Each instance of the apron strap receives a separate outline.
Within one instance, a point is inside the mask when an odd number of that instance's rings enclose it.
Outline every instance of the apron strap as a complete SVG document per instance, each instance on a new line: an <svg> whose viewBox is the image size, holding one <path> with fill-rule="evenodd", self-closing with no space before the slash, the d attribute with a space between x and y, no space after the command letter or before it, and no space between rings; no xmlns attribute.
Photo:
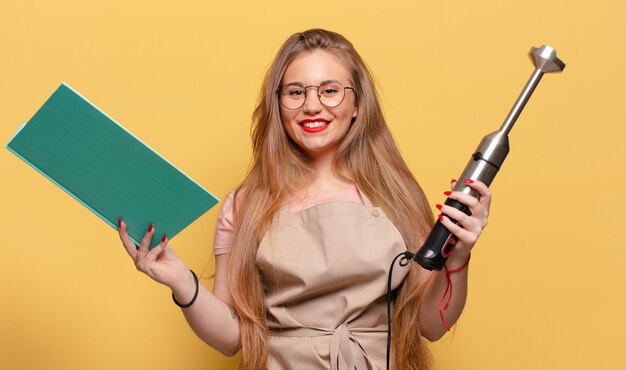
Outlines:
<svg viewBox="0 0 626 370"><path fill-rule="evenodd" d="M269 336L288 337L302 337L331 336L330 343L331 370L358 370L372 368L376 368L371 362L365 350L352 334L346 323L342 323L338 328L334 329L316 328L310 327L290 328L274 330L270 329ZM356 329L356 331L370 333L382 331L374 329L369 328L365 329Z"/></svg>

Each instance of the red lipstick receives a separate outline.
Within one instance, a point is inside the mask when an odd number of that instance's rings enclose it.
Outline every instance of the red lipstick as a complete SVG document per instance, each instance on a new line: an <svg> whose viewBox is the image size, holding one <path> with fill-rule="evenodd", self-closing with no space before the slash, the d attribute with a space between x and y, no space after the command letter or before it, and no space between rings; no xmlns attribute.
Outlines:
<svg viewBox="0 0 626 370"><path fill-rule="evenodd" d="M322 118L314 118L310 119L304 119L298 122L300 126L305 132L310 133L315 133L320 132L324 130L329 127L330 123L331 122L327 120ZM320 122L324 123L324 124L318 127L308 127L304 125L307 123L313 123L316 122Z"/></svg>

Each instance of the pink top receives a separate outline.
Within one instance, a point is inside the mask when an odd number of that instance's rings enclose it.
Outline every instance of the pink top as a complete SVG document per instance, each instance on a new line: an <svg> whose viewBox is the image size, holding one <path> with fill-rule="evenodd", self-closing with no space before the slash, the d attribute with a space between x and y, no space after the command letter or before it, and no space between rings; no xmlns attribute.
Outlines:
<svg viewBox="0 0 626 370"><path fill-rule="evenodd" d="M230 192L226 198L219 214L216 229L214 255L219 255L229 253L233 234L233 204L234 192ZM360 204L364 204L356 185L353 184L342 193L332 197L318 198L294 198L290 204L289 208L289 212L294 213L300 212L317 205L325 203L341 201L352 202Z"/></svg>

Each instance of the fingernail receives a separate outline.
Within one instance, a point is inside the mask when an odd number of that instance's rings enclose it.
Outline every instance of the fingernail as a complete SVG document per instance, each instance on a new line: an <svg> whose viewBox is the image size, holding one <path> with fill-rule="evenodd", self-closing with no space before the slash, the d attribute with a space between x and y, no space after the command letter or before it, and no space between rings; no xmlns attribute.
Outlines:
<svg viewBox="0 0 626 370"><path fill-rule="evenodd" d="M442 221L443 221L443 215L439 215L439 220Z"/></svg>
<svg viewBox="0 0 626 370"><path fill-rule="evenodd" d="M120 228L122 224L122 220L120 217L118 220L118 228Z"/></svg>
<svg viewBox="0 0 626 370"><path fill-rule="evenodd" d="M167 238L167 236L168 235L164 234L162 240L162 242L165 242Z"/></svg>
<svg viewBox="0 0 626 370"><path fill-rule="evenodd" d="M152 224L151 223L148 229L148 232L152 232L154 228L154 225Z"/></svg>
<svg viewBox="0 0 626 370"><path fill-rule="evenodd" d="M474 181L470 179L464 179L463 182L469 184L473 183Z"/></svg>
<svg viewBox="0 0 626 370"><path fill-rule="evenodd" d="M440 204L436 204L436 208L440 210L442 209L442 205Z"/></svg>
<svg viewBox="0 0 626 370"><path fill-rule="evenodd" d="M457 181L456 179L452 178L451 181L451 183L453 183Z"/></svg>
<svg viewBox="0 0 626 370"><path fill-rule="evenodd" d="M445 190L444 195L449 196L450 196L452 192L450 191L446 191Z"/></svg>

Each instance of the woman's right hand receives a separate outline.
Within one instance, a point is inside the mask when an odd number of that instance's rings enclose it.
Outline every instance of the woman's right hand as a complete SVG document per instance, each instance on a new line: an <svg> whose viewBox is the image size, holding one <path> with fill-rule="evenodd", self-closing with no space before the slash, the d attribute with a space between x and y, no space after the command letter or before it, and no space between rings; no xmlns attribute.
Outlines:
<svg viewBox="0 0 626 370"><path fill-rule="evenodd" d="M133 260L137 269L147 275L154 280L175 290L176 286L188 285L188 280L192 277L188 269L175 253L167 244L168 240L166 235L163 235L161 242L151 250L149 250L149 245L156 231L154 227L151 226L144 236L139 246L134 243L128 235L125 222L120 219L118 231L120 238L127 252Z"/></svg>
<svg viewBox="0 0 626 370"><path fill-rule="evenodd" d="M145 273L154 280L167 286L171 289L176 301L185 304L193 300L193 305L182 309L183 314L194 331L204 342L224 354L230 356L234 355L239 349L241 345L239 321L232 309L226 301L210 293L200 284L195 280L193 275L167 244L167 239L164 235L159 245L149 251L149 244L155 233L155 228L151 227L144 236L139 246L136 246L127 233L126 224L120 219L118 231L120 238L127 252L133 260L138 270ZM215 284L231 302L230 294L227 286L226 265L227 254L216 260L216 275Z"/></svg>

